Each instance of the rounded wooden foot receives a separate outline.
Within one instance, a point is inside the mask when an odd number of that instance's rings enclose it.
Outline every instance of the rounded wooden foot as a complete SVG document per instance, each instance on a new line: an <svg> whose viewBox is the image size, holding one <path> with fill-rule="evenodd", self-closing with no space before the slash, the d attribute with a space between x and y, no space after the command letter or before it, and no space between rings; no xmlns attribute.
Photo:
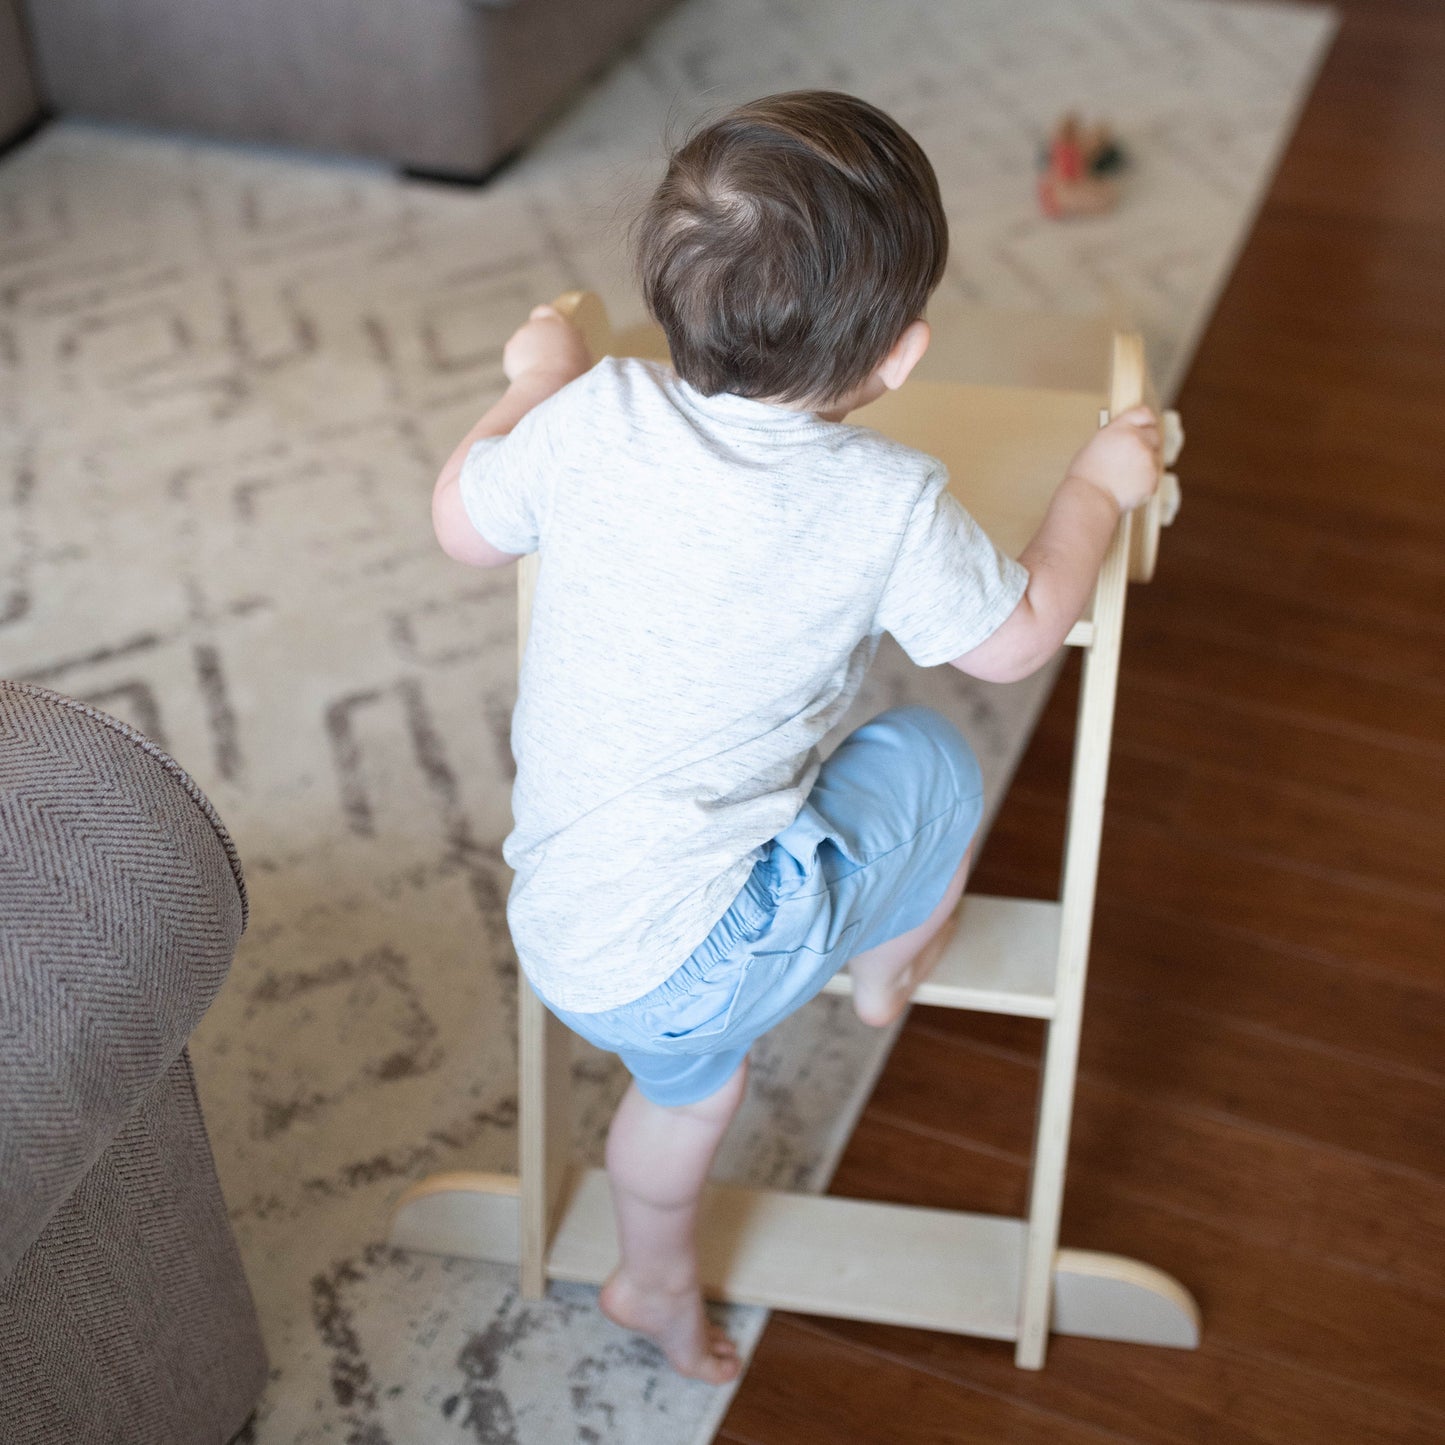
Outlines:
<svg viewBox="0 0 1445 1445"><path fill-rule="evenodd" d="M1192 1296L1175 1278L1154 1267L1123 1256L1065 1248L1057 1251L1054 1280L1052 1329L1055 1333L1179 1348L1197 1348L1200 1340L1200 1311Z"/></svg>
<svg viewBox="0 0 1445 1445"><path fill-rule="evenodd" d="M520 1262L520 1186L518 1176L470 1171L435 1174L420 1181L405 1193L393 1211L387 1241L396 1248L515 1265Z"/></svg>

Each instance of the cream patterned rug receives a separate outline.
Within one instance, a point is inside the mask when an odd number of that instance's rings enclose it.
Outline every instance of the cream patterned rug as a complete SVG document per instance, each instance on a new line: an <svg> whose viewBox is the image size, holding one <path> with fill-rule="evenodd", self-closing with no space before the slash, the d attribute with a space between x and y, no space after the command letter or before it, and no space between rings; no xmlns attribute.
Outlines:
<svg viewBox="0 0 1445 1445"><path fill-rule="evenodd" d="M652 1347L602 1319L591 1288L555 1285L543 1304L519 1301L512 1269L393 1254L381 1246L389 1206L410 1180L436 1168L515 1168L515 972L504 924L512 655L511 578L452 565L432 544L426 502L439 461L500 388L499 347L532 302L581 283L603 291L621 322L633 321L621 235L634 198L657 175L661 133L707 107L802 84L856 89L912 128L937 164L953 228L953 260L933 313L940 327L968 305L1128 317L1144 328L1166 393L1181 375L1333 28L1318 8L1159 0L688 0L654 26L515 167L479 194L405 183L376 168L59 124L0 164L0 674L42 681L119 714L173 751L205 787L236 836L253 892L253 920L230 981L193 1045L220 1171L262 1317L274 1373L251 1436L260 1445L312 1442L678 1445L710 1439L731 1393L675 1378ZM756 1047L750 1096L719 1160L720 1178L805 1190L823 1189L894 1036L859 1025L846 999L820 997ZM1030 168L1045 126L1068 103L1112 119L1135 160L1117 215L1063 227L1036 216ZM934 701L970 731L998 801L1052 675L1010 688L975 686L946 669L921 674L885 651L848 725L900 699ZM626 1076L611 1057L577 1046L577 1151L594 1162ZM767 1315L738 1307L717 1312L750 1349Z"/></svg>

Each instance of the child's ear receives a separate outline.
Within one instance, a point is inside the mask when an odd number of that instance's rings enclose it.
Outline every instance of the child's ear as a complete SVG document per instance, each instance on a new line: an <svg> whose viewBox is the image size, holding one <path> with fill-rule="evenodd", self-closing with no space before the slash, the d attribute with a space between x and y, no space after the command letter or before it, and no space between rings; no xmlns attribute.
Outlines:
<svg viewBox="0 0 1445 1445"><path fill-rule="evenodd" d="M926 320L917 318L907 326L877 369L875 373L887 389L895 390L902 386L911 372L928 348L931 338L931 330Z"/></svg>

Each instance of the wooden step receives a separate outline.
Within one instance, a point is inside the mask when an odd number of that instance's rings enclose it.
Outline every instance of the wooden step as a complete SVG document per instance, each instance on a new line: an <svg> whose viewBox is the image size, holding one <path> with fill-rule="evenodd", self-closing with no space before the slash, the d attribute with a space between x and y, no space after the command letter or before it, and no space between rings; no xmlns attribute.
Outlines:
<svg viewBox="0 0 1445 1445"><path fill-rule="evenodd" d="M917 987L914 1002L938 1006L1039 1018L1052 1018L1059 944L1060 905L1056 902L982 895L965 895L961 905L959 928L931 977ZM833 975L823 992L851 995L854 983L847 971Z"/></svg>
<svg viewBox="0 0 1445 1445"><path fill-rule="evenodd" d="M708 1298L1002 1339L1015 1339L1025 1225L1011 1218L713 1184L705 1187L698 1226L700 1280ZM600 1284L618 1263L612 1202L604 1169L579 1170L548 1260L549 1278Z"/></svg>

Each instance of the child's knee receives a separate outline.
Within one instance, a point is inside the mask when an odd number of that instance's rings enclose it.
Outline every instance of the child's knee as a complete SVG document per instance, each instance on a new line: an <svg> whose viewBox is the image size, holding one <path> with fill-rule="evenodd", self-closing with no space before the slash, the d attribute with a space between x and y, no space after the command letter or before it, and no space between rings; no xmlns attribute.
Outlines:
<svg viewBox="0 0 1445 1445"><path fill-rule="evenodd" d="M881 713L875 722L887 721L889 725L915 736L920 744L920 757L930 756L935 759L943 775L941 782L951 786L962 804L982 798L983 789L982 772L972 748L957 727L935 710L921 705L908 705Z"/></svg>

